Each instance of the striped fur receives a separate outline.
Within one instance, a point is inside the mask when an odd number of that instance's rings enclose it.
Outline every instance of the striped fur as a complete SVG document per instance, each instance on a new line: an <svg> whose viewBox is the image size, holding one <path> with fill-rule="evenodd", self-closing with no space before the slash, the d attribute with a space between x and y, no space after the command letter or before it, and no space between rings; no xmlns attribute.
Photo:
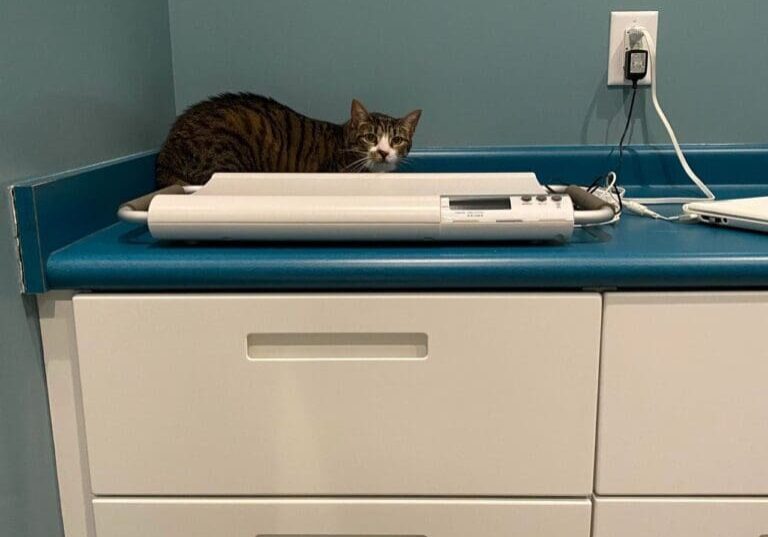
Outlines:
<svg viewBox="0 0 768 537"><path fill-rule="evenodd" d="M335 172L390 171L408 154L421 111L417 110L400 119L377 113L370 113L357 101L353 100L350 120L341 125L309 118L271 99L249 93L226 93L194 105L177 118L158 156L156 170L157 182L160 187L176 183L204 184L214 172Z"/></svg>

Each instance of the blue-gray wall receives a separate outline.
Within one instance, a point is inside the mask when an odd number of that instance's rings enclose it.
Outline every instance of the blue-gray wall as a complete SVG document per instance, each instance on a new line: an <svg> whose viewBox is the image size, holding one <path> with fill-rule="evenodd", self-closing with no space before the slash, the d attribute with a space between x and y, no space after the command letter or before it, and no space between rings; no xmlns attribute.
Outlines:
<svg viewBox="0 0 768 537"><path fill-rule="evenodd" d="M310 115L336 121L345 120L351 98L358 97L371 108L399 115L417 107L424 109L416 143L423 146L614 143L624 120L624 90L605 87L610 10L659 9L659 96L683 142L768 142L768 30L768 2L764 0L639 0L635 2L598 0L301 0L170 0L171 26L177 112L212 93L240 88L270 95ZM643 92L639 100L648 124L642 118L634 127L633 142L667 142Z"/></svg>
<svg viewBox="0 0 768 537"><path fill-rule="evenodd" d="M44 377L34 300L21 297L9 207L7 186L21 177L55 172L154 147L160 143L174 114L167 3L163 0L136 2L116 0L2 0L0 7L0 535L18 537L54 537L62 535Z"/></svg>

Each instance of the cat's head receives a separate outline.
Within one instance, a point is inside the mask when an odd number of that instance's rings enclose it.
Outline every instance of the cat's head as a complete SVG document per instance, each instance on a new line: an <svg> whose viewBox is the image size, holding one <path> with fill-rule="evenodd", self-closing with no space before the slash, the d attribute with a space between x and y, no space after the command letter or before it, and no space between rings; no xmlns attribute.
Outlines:
<svg viewBox="0 0 768 537"><path fill-rule="evenodd" d="M353 99L351 109L351 119L346 125L345 137L347 144L347 150L354 158L349 159L353 162L348 167L350 171L363 171L384 172L394 170L398 164L410 151L415 130L421 114L421 110L416 110L401 118L396 118L378 113L369 113L359 101Z"/></svg>

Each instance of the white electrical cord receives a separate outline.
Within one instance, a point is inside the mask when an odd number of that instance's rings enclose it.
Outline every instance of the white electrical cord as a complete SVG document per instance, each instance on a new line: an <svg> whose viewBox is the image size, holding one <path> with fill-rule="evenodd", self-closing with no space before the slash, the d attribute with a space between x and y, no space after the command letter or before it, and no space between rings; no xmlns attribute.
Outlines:
<svg viewBox="0 0 768 537"><path fill-rule="evenodd" d="M576 215L574 227L579 228L585 228L608 225L618 222L621 216L620 204L618 197L624 195L624 189L620 187L616 187L617 174L611 170L606 176L606 183L604 187L600 187L590 192L586 187L579 187L606 202L608 207L604 209L589 211L577 211ZM565 194L568 187L565 185L546 185L545 187L549 192ZM612 217L607 219L605 213L609 209L614 213Z"/></svg>
<svg viewBox="0 0 768 537"><path fill-rule="evenodd" d="M621 217L621 204L617 198L622 196L622 202L624 201L623 198L624 189L616 186L618 178L616 173L612 171L607 174L605 186L597 188L590 193L601 199L610 205L615 214L611 220L605 222L590 224L580 224L576 226L581 228L612 224L618 222Z"/></svg>
<svg viewBox="0 0 768 537"><path fill-rule="evenodd" d="M678 197L656 198L631 198L623 199L624 207L634 213L658 219L669 220L677 220L681 217L666 217L644 206L644 204L680 204L704 199L715 200L715 195L695 173L688 163L680 147L675 134L670 123L662 109L658 100L656 86L657 79L656 74L656 48L654 40L646 28L639 26L633 28L642 33L648 45L651 77L651 91L653 105L672 142L677 157L686 174L705 196L705 198L688 198Z"/></svg>

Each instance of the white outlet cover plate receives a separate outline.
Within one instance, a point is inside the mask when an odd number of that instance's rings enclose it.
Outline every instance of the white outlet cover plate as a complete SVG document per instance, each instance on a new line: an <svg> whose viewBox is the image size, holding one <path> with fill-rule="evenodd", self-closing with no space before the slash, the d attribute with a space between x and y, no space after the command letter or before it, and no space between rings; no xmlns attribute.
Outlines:
<svg viewBox="0 0 768 537"><path fill-rule="evenodd" d="M624 54L627 50L624 37L626 29L637 24L647 28L658 48L657 30L658 26L658 11L613 11L611 15L607 82L609 86L616 86L631 85L630 81L625 80L623 70ZM651 82L650 65L649 72L643 79L638 82L639 85L648 86Z"/></svg>

